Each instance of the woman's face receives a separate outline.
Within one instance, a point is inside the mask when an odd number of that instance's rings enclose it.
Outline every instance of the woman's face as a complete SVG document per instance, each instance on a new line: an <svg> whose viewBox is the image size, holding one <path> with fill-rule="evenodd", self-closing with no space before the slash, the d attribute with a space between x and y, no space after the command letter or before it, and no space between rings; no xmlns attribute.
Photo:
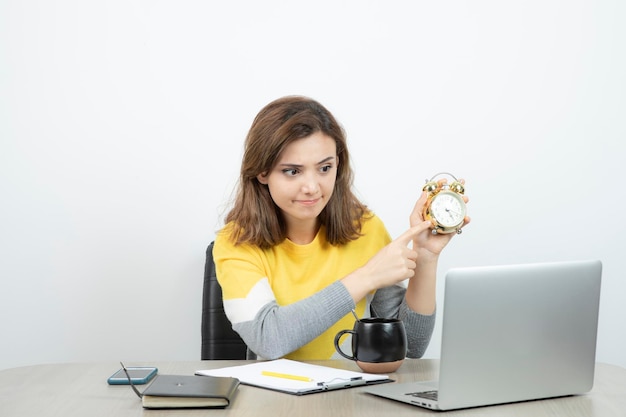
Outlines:
<svg viewBox="0 0 626 417"><path fill-rule="evenodd" d="M337 174L338 161L335 140L319 131L309 136L290 143L285 149L274 167L270 172L256 176L260 182L267 185L272 199L280 209L287 223L287 232L311 228L317 230L317 218L327 204L333 192Z"/></svg>

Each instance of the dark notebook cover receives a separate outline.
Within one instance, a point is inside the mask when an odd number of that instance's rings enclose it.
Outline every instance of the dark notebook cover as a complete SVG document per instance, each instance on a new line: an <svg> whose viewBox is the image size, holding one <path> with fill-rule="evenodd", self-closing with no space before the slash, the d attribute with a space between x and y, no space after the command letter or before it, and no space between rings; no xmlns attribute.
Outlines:
<svg viewBox="0 0 626 417"><path fill-rule="evenodd" d="M143 393L142 402L144 408L225 408L231 403L239 385L239 379L229 377L212 377L189 375L182 376L176 375L158 375Z"/></svg>

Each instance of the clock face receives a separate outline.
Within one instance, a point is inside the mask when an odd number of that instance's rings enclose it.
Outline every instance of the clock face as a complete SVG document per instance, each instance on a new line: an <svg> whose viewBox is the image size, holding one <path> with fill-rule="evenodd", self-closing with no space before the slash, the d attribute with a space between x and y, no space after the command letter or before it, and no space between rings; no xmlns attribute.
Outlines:
<svg viewBox="0 0 626 417"><path fill-rule="evenodd" d="M443 191L433 197L430 207L430 215L440 224L445 227L454 227L463 223L466 212L465 204L461 196L456 193L448 191Z"/></svg>

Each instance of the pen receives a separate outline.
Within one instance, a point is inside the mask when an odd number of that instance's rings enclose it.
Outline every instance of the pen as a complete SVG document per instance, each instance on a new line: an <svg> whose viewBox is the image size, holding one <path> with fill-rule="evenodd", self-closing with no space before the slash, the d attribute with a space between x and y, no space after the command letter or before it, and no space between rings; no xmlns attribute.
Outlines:
<svg viewBox="0 0 626 417"><path fill-rule="evenodd" d="M265 376L269 376L281 378L308 382L313 381L313 379L305 376L301 376L288 374L269 371L262 371L261 374Z"/></svg>

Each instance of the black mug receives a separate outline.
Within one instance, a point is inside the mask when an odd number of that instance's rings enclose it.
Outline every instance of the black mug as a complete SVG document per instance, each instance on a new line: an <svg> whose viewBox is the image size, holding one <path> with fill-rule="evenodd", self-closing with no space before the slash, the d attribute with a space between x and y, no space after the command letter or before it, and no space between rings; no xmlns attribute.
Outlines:
<svg viewBox="0 0 626 417"><path fill-rule="evenodd" d="M406 356L407 350L407 339L404 325L401 320L392 318L364 318L355 322L353 330L342 330L337 333L334 342L337 353L350 360L354 360L363 371L373 373L384 373L393 372L399 368ZM344 334L352 334L352 356L348 355L341 350L339 341Z"/></svg>

